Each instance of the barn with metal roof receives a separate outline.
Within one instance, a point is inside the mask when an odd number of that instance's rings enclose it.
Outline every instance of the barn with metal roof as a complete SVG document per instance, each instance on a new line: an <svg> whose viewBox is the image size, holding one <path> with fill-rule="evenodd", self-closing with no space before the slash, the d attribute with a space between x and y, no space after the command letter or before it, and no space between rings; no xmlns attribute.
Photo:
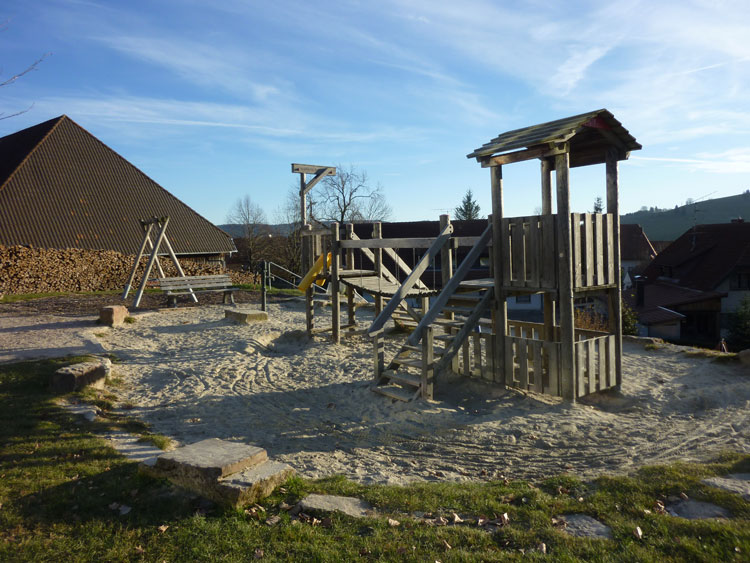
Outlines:
<svg viewBox="0 0 750 563"><path fill-rule="evenodd" d="M121 156L68 117L61 116L0 138L0 246L23 245L44 248L78 248L90 250L112 250L127 254L136 254L143 237L139 219L170 216L169 239L178 256L221 256L237 251L231 237L190 208Z"/></svg>

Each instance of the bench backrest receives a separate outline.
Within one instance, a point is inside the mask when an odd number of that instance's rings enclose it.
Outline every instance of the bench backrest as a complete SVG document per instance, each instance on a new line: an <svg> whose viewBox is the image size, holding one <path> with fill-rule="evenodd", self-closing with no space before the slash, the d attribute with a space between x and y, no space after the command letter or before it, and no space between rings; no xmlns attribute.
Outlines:
<svg viewBox="0 0 750 563"><path fill-rule="evenodd" d="M200 289L218 289L232 287L232 282L230 276L225 273L220 275L193 276L162 278L158 278L159 285L162 290L172 291L175 290Z"/></svg>

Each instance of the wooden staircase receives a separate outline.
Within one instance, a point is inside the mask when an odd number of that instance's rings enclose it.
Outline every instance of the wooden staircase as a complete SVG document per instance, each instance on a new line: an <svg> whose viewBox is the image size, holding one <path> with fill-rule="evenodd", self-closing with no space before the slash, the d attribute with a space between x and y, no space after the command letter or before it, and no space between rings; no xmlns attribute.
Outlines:
<svg viewBox="0 0 750 563"><path fill-rule="evenodd" d="M434 374L448 366L460 349L465 340L478 326L483 313L488 310L492 300L493 289L489 288L472 295L461 295L460 306L451 301L442 311L445 317L435 319L427 325L420 328L410 317L394 317L405 325L414 327L413 336L418 329L422 334L419 346L411 344L407 340L386 367L371 390L392 399L403 401L410 401L420 397L431 398ZM474 307L466 306L470 302Z"/></svg>

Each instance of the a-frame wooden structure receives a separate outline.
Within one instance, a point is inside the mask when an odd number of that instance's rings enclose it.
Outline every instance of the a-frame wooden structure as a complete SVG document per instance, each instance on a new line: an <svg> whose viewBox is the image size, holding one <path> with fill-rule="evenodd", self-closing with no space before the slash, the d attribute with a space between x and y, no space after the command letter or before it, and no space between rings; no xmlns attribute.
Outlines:
<svg viewBox="0 0 750 563"><path fill-rule="evenodd" d="M164 217L154 217L150 219L140 221L144 236L129 277L123 292L122 299L127 299L137 272L138 266L148 247L151 252L132 305L136 309L139 305L144 291L149 280L149 276L155 264L162 279L166 277L158 257L159 250L163 243L180 277L186 276L166 235L169 217ZM191 298L197 303L197 296L190 290ZM156 236L154 243L151 238L152 232Z"/></svg>

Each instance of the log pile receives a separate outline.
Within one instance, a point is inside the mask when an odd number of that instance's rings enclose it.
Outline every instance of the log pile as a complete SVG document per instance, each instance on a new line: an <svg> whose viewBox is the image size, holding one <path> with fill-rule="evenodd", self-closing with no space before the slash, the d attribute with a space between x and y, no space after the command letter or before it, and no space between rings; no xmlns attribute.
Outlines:
<svg viewBox="0 0 750 563"><path fill-rule="evenodd" d="M48 249L20 246L0 246L0 294L17 294L59 292L76 292L118 290L123 289L130 273L135 256L105 250L97 251L78 249ZM179 259L185 275L207 275L226 273L221 265L186 259ZM229 272L234 284L255 282L255 275L239 272ZM161 262L167 276L176 276L177 272L171 260L163 258ZM144 258L140 262L134 286L137 287L148 259ZM159 275L155 267L150 277Z"/></svg>

